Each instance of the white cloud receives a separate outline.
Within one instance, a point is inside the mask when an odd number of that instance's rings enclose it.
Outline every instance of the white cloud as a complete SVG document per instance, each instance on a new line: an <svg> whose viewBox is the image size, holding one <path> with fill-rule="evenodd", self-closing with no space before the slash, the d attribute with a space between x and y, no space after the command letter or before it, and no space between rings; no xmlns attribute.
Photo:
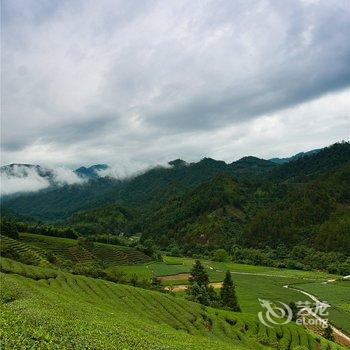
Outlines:
<svg viewBox="0 0 350 350"><path fill-rule="evenodd" d="M84 183L85 180L76 175L71 169L60 167L52 169L22 165L13 165L9 168L2 168L0 174L1 189L0 194L3 195L9 195L17 193L33 192L47 188L52 185L61 186L65 185L80 184Z"/></svg>
<svg viewBox="0 0 350 350"><path fill-rule="evenodd" d="M13 166L13 174L8 174L1 172L0 183L1 181L1 195L6 195L23 192L31 192L40 190L46 188L50 185L48 179L39 175L36 169L28 168L27 169L20 166Z"/></svg>
<svg viewBox="0 0 350 350"><path fill-rule="evenodd" d="M55 183L59 185L66 185L64 184L70 185L75 184L82 183L86 182L84 180L76 174L70 169L62 167L58 167L53 170L53 178Z"/></svg>
<svg viewBox="0 0 350 350"><path fill-rule="evenodd" d="M194 160L207 155L231 160L245 154L268 155L273 152L287 152L300 151L316 145L324 146L346 136L348 132L344 126L344 110L338 103L339 98L348 98L350 81L350 8L347 0L333 0L325 2L286 0L282 2L264 0L176 1L128 1L102 0L37 2L33 0L4 1L3 14L2 76L3 80L2 104L3 124L2 136L3 142L2 163L23 162L47 165L51 167L101 163L112 164L116 176L124 176L145 167L179 157ZM308 106L309 102L321 103L316 114ZM331 109L331 118L324 114ZM306 106L304 112L297 106Z"/></svg>

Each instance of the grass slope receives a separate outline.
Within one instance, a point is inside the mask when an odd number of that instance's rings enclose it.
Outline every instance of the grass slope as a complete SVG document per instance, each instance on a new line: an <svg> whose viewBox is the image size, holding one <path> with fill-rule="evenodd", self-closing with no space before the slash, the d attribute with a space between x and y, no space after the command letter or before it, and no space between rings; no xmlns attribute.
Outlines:
<svg viewBox="0 0 350 350"><path fill-rule="evenodd" d="M7 273L1 273L1 299L0 334L2 345L7 349L33 348L38 349L212 349L297 349L317 349L330 350L343 349L339 346L313 335L299 326L292 324L269 329L258 322L255 316L247 314L239 314L202 307L198 304L178 299L168 295L81 276L77 276L55 270L25 265L9 259L1 258L2 271Z"/></svg>

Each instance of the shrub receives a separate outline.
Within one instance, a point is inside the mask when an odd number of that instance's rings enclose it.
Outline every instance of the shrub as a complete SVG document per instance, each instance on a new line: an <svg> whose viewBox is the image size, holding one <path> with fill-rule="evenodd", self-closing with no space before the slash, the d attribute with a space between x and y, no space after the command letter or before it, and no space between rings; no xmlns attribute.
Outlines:
<svg viewBox="0 0 350 350"><path fill-rule="evenodd" d="M213 259L214 261L223 262L228 260L229 256L225 249L218 249L214 251L213 255Z"/></svg>

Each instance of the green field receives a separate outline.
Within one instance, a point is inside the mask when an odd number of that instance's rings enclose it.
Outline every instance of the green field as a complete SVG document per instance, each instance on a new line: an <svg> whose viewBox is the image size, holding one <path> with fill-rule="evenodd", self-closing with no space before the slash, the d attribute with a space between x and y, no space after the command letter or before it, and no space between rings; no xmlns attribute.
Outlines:
<svg viewBox="0 0 350 350"><path fill-rule="evenodd" d="M236 290L239 302L241 307L244 312L257 314L260 310L260 305L258 299L265 299L273 301L282 301L286 303L300 301L312 301L308 297L296 291L282 287L288 285L303 289L330 302L332 306L329 317L332 323L339 328L350 334L350 321L349 292L344 286L348 282L338 282L330 284L324 284L321 282L331 279L340 278L337 276L322 272L291 270L231 263L223 263L201 260L207 269L211 282L223 281L224 273L227 269L231 271L233 280L236 286ZM111 270L123 271L127 275L137 274L139 277L150 278L154 275L156 276L175 275L181 273L188 273L193 265L194 260L189 258L182 258L165 256L164 262L159 262L140 265L135 266L111 267ZM175 279L161 282L165 285L175 285L188 283L187 279ZM178 297L186 297L184 292L176 293ZM329 297L323 291L328 290ZM337 296L342 295L338 302ZM314 290L309 289L312 285ZM321 290L323 293L316 293Z"/></svg>
<svg viewBox="0 0 350 350"><path fill-rule="evenodd" d="M226 270L232 271L230 272L245 275L243 274L270 275L266 277L293 278L300 279L299 283L305 280L309 281L314 280L325 280L340 277L338 276L322 272L295 270L277 268L262 266L257 266L234 263L217 262L206 260L201 260L208 272L212 282L221 281ZM133 265L128 265L121 267L118 266L113 268L120 270L128 274L136 273L141 277L145 277L171 275L182 273L188 273L191 269L195 260L190 258L165 256L162 262L151 262L146 264L142 264L137 266ZM182 283L180 280L176 283Z"/></svg>
<svg viewBox="0 0 350 350"><path fill-rule="evenodd" d="M337 326L343 330L348 334L350 334L350 280L343 280L341 281L337 281L325 284L319 283L315 283L301 284L297 286L299 288L316 296L322 301L326 301L331 304L330 314L330 318Z"/></svg>
<svg viewBox="0 0 350 350"><path fill-rule="evenodd" d="M314 335L303 328L294 324L269 329L258 322L256 316L244 313L236 313L208 308L163 293L155 292L86 277L73 275L57 270L30 266L2 258L2 270L7 272L1 274L2 289L1 298L1 339L5 349L175 349L206 349L210 348L221 349L293 349L302 344L304 349L341 349L341 347Z"/></svg>
<svg viewBox="0 0 350 350"><path fill-rule="evenodd" d="M11 294L17 288L21 295L29 295L28 290L32 290L32 297L35 298L35 293L48 292L42 298L47 301L52 293L57 296L58 288L66 291L62 295L63 300L70 302L68 295L72 296L76 291L75 300L80 298L76 285L84 284L87 280L93 283L104 283L102 288L114 286L125 287L105 281L99 281L80 276L73 276L68 273L72 265L88 266L92 263L112 274L122 273L128 278L134 275L149 281L155 276L159 277L172 276L171 280L162 281L163 285L188 284L187 276L183 275L179 277L176 275L190 272L194 259L165 256L163 260L158 262L152 261L142 253L132 248L96 243L91 249L77 247L76 240L22 233L19 240L1 236L1 248L11 252L18 260L31 263L28 265L9 259L2 258L2 271L6 273L3 277L2 284L17 283L17 287L10 292L4 293L5 303L8 307L15 299ZM295 290L284 288L286 284L302 289L330 302L332 306L329 318L335 326L349 333L350 316L348 296L348 282L335 282L323 285L323 281L340 277L321 272L314 272L273 268L224 262L217 262L202 260L212 282L219 282L223 280L225 271L230 269L236 288L237 296L246 321L251 318L255 320L257 313L262 310L258 299L286 302L311 300L308 297ZM177 303L187 303L184 292L178 292L172 296L156 293ZM108 329L108 325L101 323L99 312L90 310L92 321L96 319L97 327ZM159 307L168 309L165 302L156 307L158 301L152 301L154 312L159 313ZM95 286L91 285L86 292L91 295L100 295ZM91 304L99 309L108 307L104 304L100 305L94 300ZM218 349L221 345L222 336L215 335L215 342L219 342ZM75 306L79 309L86 309L85 302ZM55 257L54 262L49 262L48 253ZM57 318L56 322L64 323L64 313L61 320ZM138 289L138 293L151 293L148 291L142 291ZM175 330L181 329L179 325L174 325ZM89 335L80 335L80 339ZM199 341L208 342L207 338ZM174 340L175 345L181 340ZM161 316L163 321L167 317ZM66 284L72 287L67 289ZM161 341L155 340L159 345ZM174 333L174 328L169 331ZM169 327L168 321L165 326ZM29 314L35 311L31 310ZM125 325L126 329L130 327Z"/></svg>

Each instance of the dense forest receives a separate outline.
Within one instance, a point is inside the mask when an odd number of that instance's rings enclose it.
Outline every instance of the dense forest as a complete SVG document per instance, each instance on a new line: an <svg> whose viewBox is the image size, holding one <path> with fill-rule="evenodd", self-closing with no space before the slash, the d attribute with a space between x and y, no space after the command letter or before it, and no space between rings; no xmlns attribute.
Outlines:
<svg viewBox="0 0 350 350"><path fill-rule="evenodd" d="M170 250L174 253L198 256L212 256L216 250L222 249L235 260L264 264L299 262L302 266L321 268L325 265L330 266L341 259L343 265L338 267L347 270L350 264L347 258L350 254L350 143L342 142L312 153L297 157L280 165L254 157L246 157L231 164L206 158L197 163L187 163L179 159L171 162L167 168L157 167L130 179L122 181L109 178L92 179L86 185L72 185L6 199L3 204L4 217L16 217L21 214L21 219L13 219L21 230L26 221L26 231L51 234L64 235L65 230L72 235L99 235L108 234L116 236L141 234L141 242L147 246L155 246L163 250ZM319 253L326 257L318 264L309 257ZM37 222L29 224L32 219Z"/></svg>

